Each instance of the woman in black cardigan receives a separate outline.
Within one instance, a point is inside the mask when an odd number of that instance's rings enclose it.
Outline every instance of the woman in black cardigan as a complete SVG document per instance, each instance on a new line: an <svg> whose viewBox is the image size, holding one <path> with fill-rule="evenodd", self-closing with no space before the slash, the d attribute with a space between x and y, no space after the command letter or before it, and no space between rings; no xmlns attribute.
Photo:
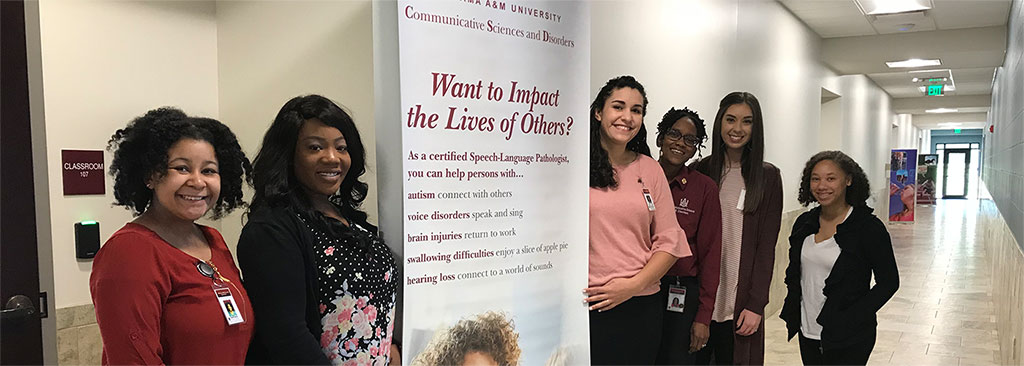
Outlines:
<svg viewBox="0 0 1024 366"><path fill-rule="evenodd" d="M818 201L819 206L801 215L795 222L790 240L790 260L785 279L788 291L780 317L787 323L789 339L798 333L802 360L805 365L865 365L875 343L877 323L876 313L895 293L899 285L899 277L890 237L885 226L866 205L870 190L866 175L853 159L839 151L825 151L812 156L803 170L798 200L805 205ZM877 284L871 286L872 273Z"/></svg>
<svg viewBox="0 0 1024 366"><path fill-rule="evenodd" d="M254 198L237 249L239 266L254 309L255 332L246 360L250 364L339 364L347 362L362 364L388 364L391 359L400 359L396 346L397 298L399 267L390 250L378 237L376 228L365 221L368 215L359 209L369 187L358 179L365 171L365 151L355 125L350 116L332 101L316 94L293 98L284 105L265 135L253 168Z"/></svg>

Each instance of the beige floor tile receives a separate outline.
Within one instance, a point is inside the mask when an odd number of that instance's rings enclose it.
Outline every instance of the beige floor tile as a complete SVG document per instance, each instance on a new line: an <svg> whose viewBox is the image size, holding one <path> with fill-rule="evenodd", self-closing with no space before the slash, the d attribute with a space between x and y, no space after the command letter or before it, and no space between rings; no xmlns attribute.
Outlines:
<svg viewBox="0 0 1024 366"><path fill-rule="evenodd" d="M903 355L899 355L894 353L894 354L890 360L890 365L903 365L926 366L954 366L959 364L959 358L951 357L924 355L915 355L911 354Z"/></svg>
<svg viewBox="0 0 1024 366"><path fill-rule="evenodd" d="M911 356L922 356L927 355L927 352L930 345L928 344L906 343L897 343L895 349L892 350L893 358L905 358Z"/></svg>
<svg viewBox="0 0 1024 366"><path fill-rule="evenodd" d="M889 365L890 360L894 353L890 351L884 352L873 351L870 356L868 360L868 365Z"/></svg>
<svg viewBox="0 0 1024 366"><path fill-rule="evenodd" d="M964 329L989 330L993 331L997 330L997 325L995 322L983 321L965 320L961 322Z"/></svg>
<svg viewBox="0 0 1024 366"><path fill-rule="evenodd" d="M971 338L981 338L996 337L996 331L990 330L984 330L964 329L958 326L954 327L945 327L936 325L931 334L942 335L957 335L963 337L964 339Z"/></svg>
<svg viewBox="0 0 1024 366"><path fill-rule="evenodd" d="M925 335L933 333L933 325L927 324L914 324L908 323L886 322L879 322L878 327L879 330L883 330L898 331L904 333L912 333Z"/></svg>
<svg viewBox="0 0 1024 366"><path fill-rule="evenodd" d="M937 345L934 344L929 346L927 354L936 356L957 357L964 359L968 359L986 361L995 361L996 359L995 351L989 349L969 347L959 346Z"/></svg>

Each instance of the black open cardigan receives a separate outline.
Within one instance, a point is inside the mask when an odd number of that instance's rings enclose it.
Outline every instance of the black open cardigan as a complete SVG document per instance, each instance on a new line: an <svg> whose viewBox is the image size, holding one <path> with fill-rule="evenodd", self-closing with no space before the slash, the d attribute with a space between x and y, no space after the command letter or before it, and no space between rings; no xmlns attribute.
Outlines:
<svg viewBox="0 0 1024 366"><path fill-rule="evenodd" d="M826 300L816 321L822 325L821 342L823 349L843 348L875 336L877 325L876 313L895 293L899 286L899 275L890 237L883 222L872 214L872 209L864 205L855 207L849 218L839 225L834 237L841 251L825 283L823 290ZM795 223L790 238L789 265L786 271L785 283L788 290L780 316L787 324L789 340L799 332L801 324L801 249L807 236L819 232L821 207L817 207L799 216ZM871 286L872 272L875 278L875 286Z"/></svg>

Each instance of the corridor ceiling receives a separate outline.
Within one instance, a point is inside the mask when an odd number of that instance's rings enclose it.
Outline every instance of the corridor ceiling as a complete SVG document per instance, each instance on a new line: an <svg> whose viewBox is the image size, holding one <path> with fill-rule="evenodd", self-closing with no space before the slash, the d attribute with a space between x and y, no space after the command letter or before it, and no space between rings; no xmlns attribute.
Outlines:
<svg viewBox="0 0 1024 366"><path fill-rule="evenodd" d="M1001 65L1005 56L1007 25L1012 0L931 0L933 8L925 11L886 15L865 15L854 0L778 0L822 38L823 61L839 75L865 74L893 97L894 112L914 114L913 123L921 129L944 128L940 123L962 122L961 128L985 127L985 114L991 106L991 87L995 69ZM909 69L889 69L884 62L912 59L940 59L942 65ZM924 79L949 77L944 96L930 97L920 88L928 84ZM925 109L958 108L958 113L925 114ZM955 89L948 90L951 84Z"/></svg>

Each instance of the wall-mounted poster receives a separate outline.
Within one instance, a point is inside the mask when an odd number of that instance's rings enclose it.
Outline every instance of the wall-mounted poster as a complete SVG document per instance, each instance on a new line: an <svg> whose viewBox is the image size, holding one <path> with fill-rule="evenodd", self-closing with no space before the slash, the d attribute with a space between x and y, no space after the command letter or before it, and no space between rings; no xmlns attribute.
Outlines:
<svg viewBox="0 0 1024 366"><path fill-rule="evenodd" d="M918 158L917 179L917 204L932 204L936 203L936 181L938 165L938 154L920 154Z"/></svg>
<svg viewBox="0 0 1024 366"><path fill-rule="evenodd" d="M889 222L913 222L916 202L917 154L917 149L893 149L891 153L890 164Z"/></svg>
<svg viewBox="0 0 1024 366"><path fill-rule="evenodd" d="M403 1L398 1L399 48L403 171L404 264L403 365L458 365L472 363L506 365L589 365L589 316L582 291L588 285L589 165L590 35L589 3L578 1Z"/></svg>

